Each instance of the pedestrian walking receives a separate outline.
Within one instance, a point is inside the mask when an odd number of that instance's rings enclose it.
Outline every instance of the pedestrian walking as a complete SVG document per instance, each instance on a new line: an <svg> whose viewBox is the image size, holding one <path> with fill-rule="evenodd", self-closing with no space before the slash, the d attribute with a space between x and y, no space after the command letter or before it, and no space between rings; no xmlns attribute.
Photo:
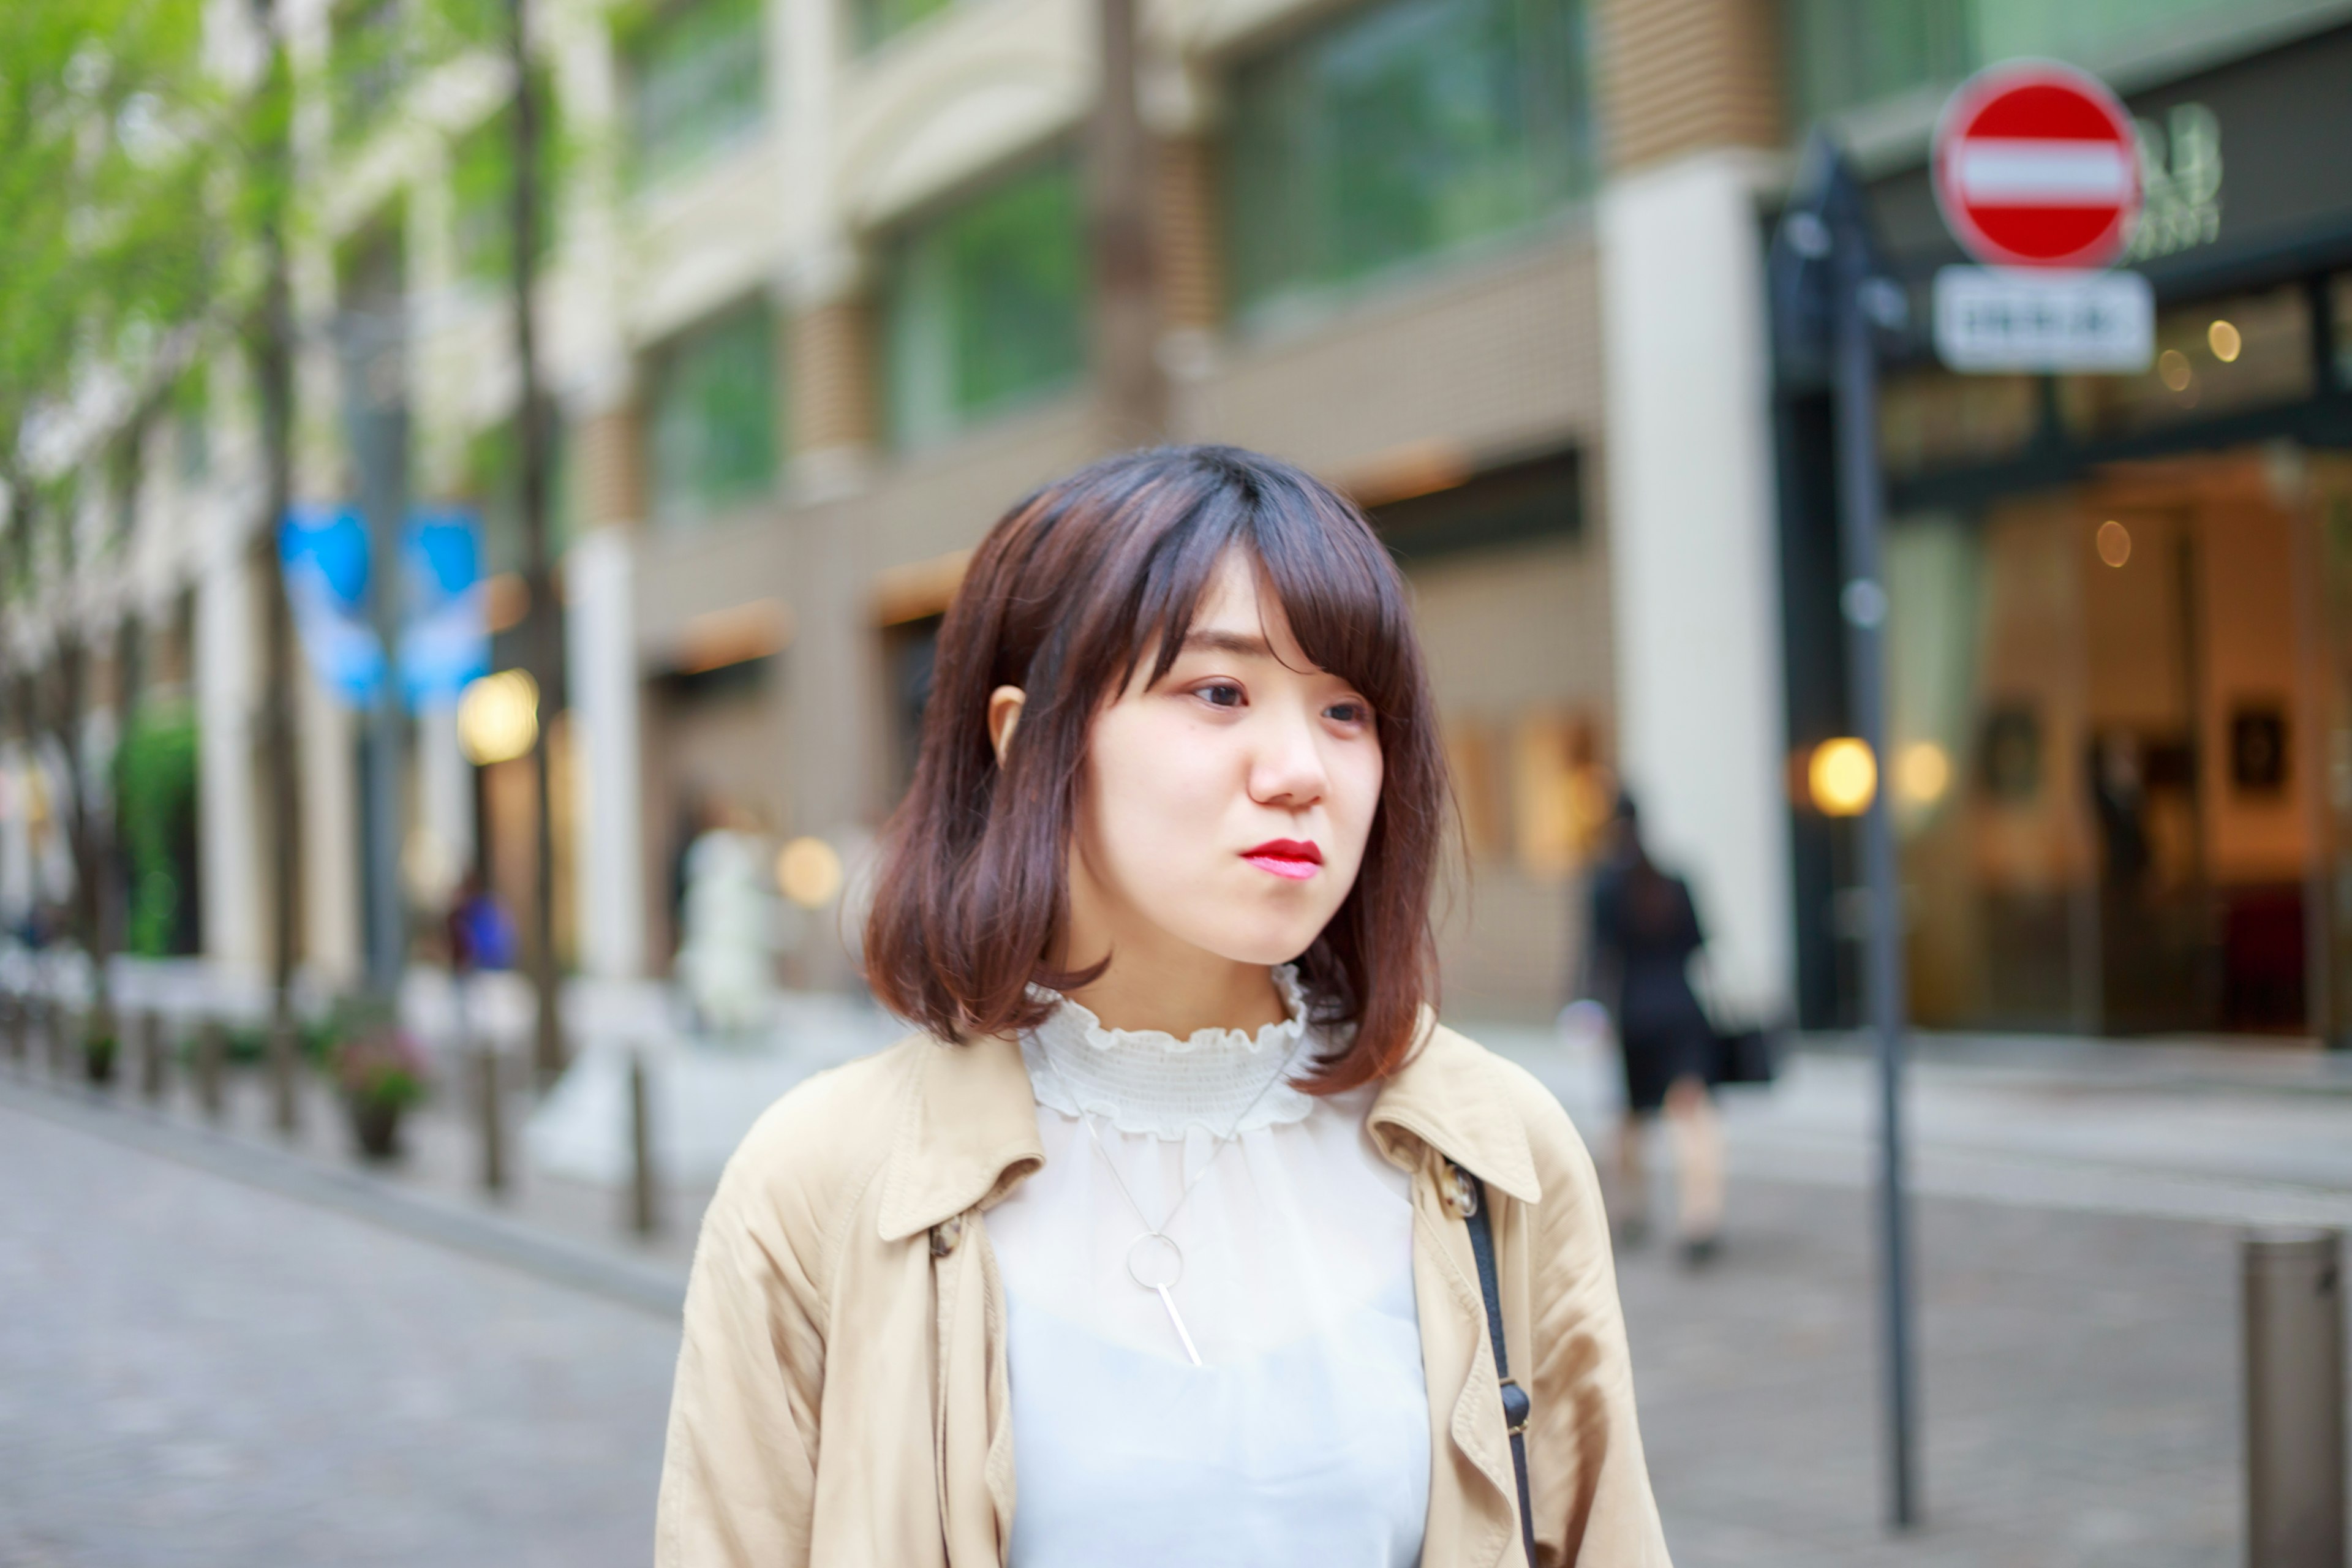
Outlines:
<svg viewBox="0 0 2352 1568"><path fill-rule="evenodd" d="M661 1564L841 1563L1401 1568L1531 1563L1661 1568L1668 1562L1645 1468L1604 1211L1593 1165L1559 1104L1528 1074L1437 1023L1432 1005L1431 894L1450 814L1432 701L1400 574L1358 510L1295 468L1231 447L1172 447L1105 459L1021 501L986 536L945 619L914 783L886 838L864 948L876 994L922 1033L801 1086L768 1111L732 1159L705 1219L688 1294L658 1512Z"/></svg>
<svg viewBox="0 0 2352 1568"><path fill-rule="evenodd" d="M1648 1184L1643 1151L1649 1127L1663 1109L1675 1166L1678 1239L1686 1263L1706 1263L1719 1250L1724 1199L1722 1141L1711 1094L1719 1052L1717 1034L1691 983L1690 971L1706 941L1688 884L1655 864L1643 840L1634 801L1621 795L1613 820L1611 849L1591 884L1586 989L1607 1008L1613 1021L1623 1068L1624 1105L1617 1137L1616 1233L1625 1245L1639 1245L1648 1233Z"/></svg>

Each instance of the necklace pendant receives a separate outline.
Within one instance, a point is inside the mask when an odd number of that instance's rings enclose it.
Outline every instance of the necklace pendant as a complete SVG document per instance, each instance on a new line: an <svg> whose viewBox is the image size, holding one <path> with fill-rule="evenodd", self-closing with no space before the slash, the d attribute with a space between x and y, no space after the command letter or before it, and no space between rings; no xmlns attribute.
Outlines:
<svg viewBox="0 0 2352 1568"><path fill-rule="evenodd" d="M1169 1289L1163 1285L1155 1287L1156 1292L1160 1299L1177 1335L1192 1365L1201 1366L1203 1363L1179 1313Z"/></svg>
<svg viewBox="0 0 2352 1568"><path fill-rule="evenodd" d="M1171 1288L1182 1277L1184 1258L1181 1247L1160 1230L1146 1230L1130 1244L1126 1259L1127 1271L1138 1285L1159 1295L1176 1333L1193 1366L1203 1363L1176 1308Z"/></svg>

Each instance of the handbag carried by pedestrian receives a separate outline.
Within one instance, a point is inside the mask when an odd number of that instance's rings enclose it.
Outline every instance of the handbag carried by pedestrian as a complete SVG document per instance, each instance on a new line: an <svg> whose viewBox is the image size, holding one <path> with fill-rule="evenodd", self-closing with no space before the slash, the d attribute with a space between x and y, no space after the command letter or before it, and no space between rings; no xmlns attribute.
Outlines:
<svg viewBox="0 0 2352 1568"><path fill-rule="evenodd" d="M1759 1026L1750 1025L1727 1028L1718 1026L1715 1027L1716 1058L1711 1081L1717 1085L1769 1085L1776 1079L1781 1048L1780 1032Z"/></svg>

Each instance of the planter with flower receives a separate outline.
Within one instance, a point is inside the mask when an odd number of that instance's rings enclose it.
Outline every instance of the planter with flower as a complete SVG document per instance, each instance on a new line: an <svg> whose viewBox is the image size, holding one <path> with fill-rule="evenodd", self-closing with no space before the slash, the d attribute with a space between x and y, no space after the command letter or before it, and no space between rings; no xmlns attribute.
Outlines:
<svg viewBox="0 0 2352 1568"><path fill-rule="evenodd" d="M389 1160L398 1155L400 1122L407 1110L425 1097L427 1079L426 1059L412 1037L394 1024L382 1024L346 1036L334 1049L334 1068L361 1152L371 1160Z"/></svg>

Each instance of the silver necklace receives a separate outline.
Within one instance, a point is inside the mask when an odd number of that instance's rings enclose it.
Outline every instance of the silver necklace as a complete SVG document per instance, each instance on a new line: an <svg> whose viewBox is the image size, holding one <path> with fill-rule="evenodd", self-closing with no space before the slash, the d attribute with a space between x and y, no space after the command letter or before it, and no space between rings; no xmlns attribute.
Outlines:
<svg viewBox="0 0 2352 1568"><path fill-rule="evenodd" d="M1284 1080L1299 1047L1294 1046L1278 1068L1235 1118L1232 1128L1216 1139L1208 1158L1186 1184L1162 1220L1154 1226L1126 1182L1070 1082L1043 1048L1039 1054L1068 1097L1093 1145L1144 1229L1129 1243L1124 1262L1128 1274L1139 1287L1157 1294L1192 1364L1199 1366L1203 1363L1171 1293L1184 1273L1183 1248L1166 1233L1192 1192L1230 1143L1237 1140L1241 1127L1276 1082Z"/></svg>

